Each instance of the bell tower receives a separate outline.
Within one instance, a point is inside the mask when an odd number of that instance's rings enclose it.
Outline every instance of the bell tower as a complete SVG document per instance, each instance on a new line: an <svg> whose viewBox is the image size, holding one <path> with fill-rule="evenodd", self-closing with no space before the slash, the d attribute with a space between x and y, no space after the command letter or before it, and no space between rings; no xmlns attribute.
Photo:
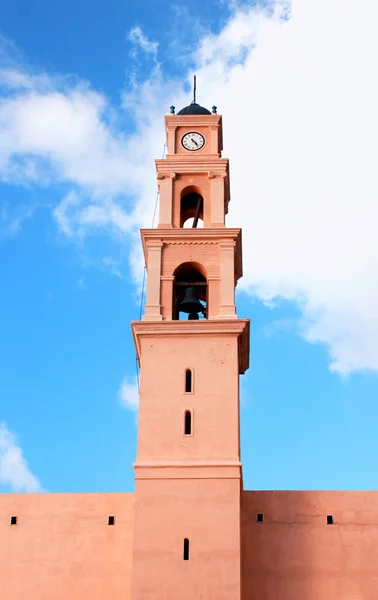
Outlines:
<svg viewBox="0 0 378 600"><path fill-rule="evenodd" d="M195 101L175 114L173 106L165 121L168 153L165 159L155 161L160 193L160 211L158 228L140 230L149 280L143 320L132 322L132 329L141 371L137 458L135 464L135 507L132 600L192 600L196 598L223 600L240 600L240 499L242 484L239 417L239 377L249 366L249 320L237 318L235 307L235 286L242 273L241 230L224 226L230 198L228 159L222 157L222 117L200 106Z"/></svg>

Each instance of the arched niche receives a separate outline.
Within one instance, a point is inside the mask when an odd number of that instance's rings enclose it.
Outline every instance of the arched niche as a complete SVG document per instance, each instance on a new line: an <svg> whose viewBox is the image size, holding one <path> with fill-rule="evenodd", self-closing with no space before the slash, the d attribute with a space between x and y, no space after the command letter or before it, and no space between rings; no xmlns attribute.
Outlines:
<svg viewBox="0 0 378 600"><path fill-rule="evenodd" d="M203 312L199 318L206 318L208 307L208 295L207 274L205 268L201 264L194 262L185 262L178 266L173 273L174 278L173 285L173 299L172 304L173 312L172 316L173 320L188 319L188 315L180 311L180 306L186 295L187 289L194 288L196 296L203 306Z"/></svg>
<svg viewBox="0 0 378 600"><path fill-rule="evenodd" d="M197 186L187 186L181 191L180 198L180 227L203 227L204 219L204 200L202 190Z"/></svg>

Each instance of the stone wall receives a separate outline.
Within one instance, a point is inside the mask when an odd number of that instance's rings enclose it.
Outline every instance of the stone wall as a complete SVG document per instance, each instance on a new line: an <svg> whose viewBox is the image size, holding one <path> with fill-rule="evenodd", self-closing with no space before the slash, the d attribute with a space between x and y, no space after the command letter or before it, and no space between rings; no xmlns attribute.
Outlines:
<svg viewBox="0 0 378 600"><path fill-rule="evenodd" d="M132 494L115 494L88 493L80 494L0 494L0 600L127 600L130 596L134 498ZM108 516L115 516L115 525L108 525ZM17 517L17 525L11 525L9 519L13 516Z"/></svg>
<svg viewBox="0 0 378 600"><path fill-rule="evenodd" d="M378 600L378 492L292 491L275 491L261 492L245 491L242 496L242 564L243 600ZM263 522L256 522L258 513L263 514ZM327 524L327 515L333 518L333 524Z"/></svg>

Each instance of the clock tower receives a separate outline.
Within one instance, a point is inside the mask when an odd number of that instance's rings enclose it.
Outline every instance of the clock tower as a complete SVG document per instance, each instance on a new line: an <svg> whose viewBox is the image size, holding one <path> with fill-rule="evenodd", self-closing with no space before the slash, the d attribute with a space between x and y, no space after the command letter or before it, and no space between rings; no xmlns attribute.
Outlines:
<svg viewBox="0 0 378 600"><path fill-rule="evenodd" d="M137 458L135 464L135 513L132 574L132 600L192 600L196 598L223 600L241 600L240 530L240 502L242 486L239 415L239 374L244 373L249 364L249 320L237 318L235 307L235 286L242 273L241 230L224 226L230 198L228 159L222 157L222 117L194 102L177 113L165 117L168 156L155 162L160 192L160 211L158 228L141 230L148 280L145 310L142 320L131 323L141 371Z"/></svg>

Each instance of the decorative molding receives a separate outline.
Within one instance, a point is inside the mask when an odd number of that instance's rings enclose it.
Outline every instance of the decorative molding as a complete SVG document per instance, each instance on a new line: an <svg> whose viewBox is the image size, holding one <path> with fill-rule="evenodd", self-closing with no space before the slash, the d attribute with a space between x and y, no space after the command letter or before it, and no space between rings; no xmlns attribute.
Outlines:
<svg viewBox="0 0 378 600"><path fill-rule="evenodd" d="M172 127L186 127L201 126L214 127L218 128L222 122L222 115L215 113L216 114L202 115L181 115L177 114L173 115L172 114L166 115L164 119L166 128L168 129Z"/></svg>
<svg viewBox="0 0 378 600"><path fill-rule="evenodd" d="M187 467L185 468L210 467L241 467L242 463L233 459L227 460L220 458L217 460L208 461L207 459L202 461L201 460L195 461L174 461L166 460L140 461L136 461L133 465L134 467L143 468L160 468L164 467L175 468Z"/></svg>
<svg viewBox="0 0 378 600"><path fill-rule="evenodd" d="M154 240L149 240L146 242L146 246L148 250L161 250L164 244L162 240L160 239L152 239Z"/></svg>
<svg viewBox="0 0 378 600"><path fill-rule="evenodd" d="M182 479L241 479L241 462L236 458L232 459L222 458L210 461L205 459L194 461L172 461L162 458L159 460L136 461L133 465L135 473L135 479L150 479L152 480L161 479L169 480Z"/></svg>
<svg viewBox="0 0 378 600"><path fill-rule="evenodd" d="M232 240L236 242L235 255L235 277L237 281L242 275L242 259L241 236L241 229L237 228L216 227L212 228L188 228L162 227L160 226L155 229L141 229L141 235L145 260L147 262L147 245L150 241L158 238L164 245L175 243L179 245L185 245L189 243L198 245L212 243L218 244L224 241Z"/></svg>
<svg viewBox="0 0 378 600"><path fill-rule="evenodd" d="M164 246L173 245L216 245L220 243L217 241L164 241Z"/></svg>
<svg viewBox="0 0 378 600"><path fill-rule="evenodd" d="M229 240L225 241L226 240L221 240L219 243L220 247L223 249L229 250L233 250L235 248L236 244L237 243L233 240Z"/></svg>
<svg viewBox="0 0 378 600"><path fill-rule="evenodd" d="M179 479L188 480L202 480L200 479L209 480L213 479L218 480L226 480L235 479L240 480L241 476L239 473L235 475L231 474L211 474L205 473L201 475L199 474L188 474L184 473L172 475L168 475L164 474L160 476L154 475L139 475L135 472L139 467L134 465L135 475L134 480L175 480Z"/></svg>
<svg viewBox="0 0 378 600"><path fill-rule="evenodd" d="M179 154L173 154L164 159L156 159L155 162L156 170L167 175L168 175L173 171L180 173L203 173L205 174L210 172L216 174L226 173L228 177L229 164L229 160L225 158L219 158L217 154L197 156L194 157L190 156L189 159L183 160L183 155Z"/></svg>
<svg viewBox="0 0 378 600"><path fill-rule="evenodd" d="M167 177L169 177L173 180L175 180L177 176L177 173L175 172L163 172L159 171L156 176L158 180L161 180Z"/></svg>

